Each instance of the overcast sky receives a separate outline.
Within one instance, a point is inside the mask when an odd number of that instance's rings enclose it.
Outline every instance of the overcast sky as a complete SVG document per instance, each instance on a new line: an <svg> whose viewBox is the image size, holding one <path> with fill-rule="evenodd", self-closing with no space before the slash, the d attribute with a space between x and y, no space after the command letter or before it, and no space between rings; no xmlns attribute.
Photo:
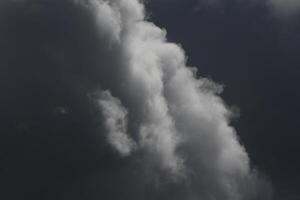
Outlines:
<svg viewBox="0 0 300 200"><path fill-rule="evenodd" d="M27 200L44 199L72 200L119 199L142 200L295 200L300 198L297 186L300 181L299 138L298 116L299 108L299 84L300 6L297 0L197 0L150 0L146 1L128 0L3 0L0 4L0 111L0 199Z"/></svg>

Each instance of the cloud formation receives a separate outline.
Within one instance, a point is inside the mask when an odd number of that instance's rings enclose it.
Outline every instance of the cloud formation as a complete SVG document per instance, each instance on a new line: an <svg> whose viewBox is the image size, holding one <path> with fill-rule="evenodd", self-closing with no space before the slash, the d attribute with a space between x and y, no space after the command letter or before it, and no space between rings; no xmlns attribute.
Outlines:
<svg viewBox="0 0 300 200"><path fill-rule="evenodd" d="M196 68L186 66L186 56L181 47L166 40L166 31L145 19L145 12L143 4L137 0L29 0L19 1L5 0L1 6L1 24L4 29L1 34L1 52L5 55L1 62L1 86L4 96L1 100L3 125L1 139L10 145L2 145L1 152L8 152L3 167L7 172L1 173L2 183L9 190L17 190L20 199L48 198L65 199L95 198L114 199L167 199L190 200L197 199L208 200L215 199L242 200L271 199L271 186L251 168L249 158L244 148L239 142L234 129L229 124L232 114L219 95L223 88L208 79L196 77ZM90 197L80 197L81 191L83 195L89 192ZM21 189L29 179L31 184ZM10 184L5 181L20 179ZM24 161L30 161L20 168Z"/></svg>
<svg viewBox="0 0 300 200"><path fill-rule="evenodd" d="M108 133L107 134L108 142L118 151L123 155L125 156L129 154L133 151L135 144L132 140L132 139L128 137L127 132L127 115L128 113L126 109L122 106L120 101L116 98L112 97L109 91L105 91L101 93L100 98L98 102L101 110L103 112L104 118L104 123Z"/></svg>

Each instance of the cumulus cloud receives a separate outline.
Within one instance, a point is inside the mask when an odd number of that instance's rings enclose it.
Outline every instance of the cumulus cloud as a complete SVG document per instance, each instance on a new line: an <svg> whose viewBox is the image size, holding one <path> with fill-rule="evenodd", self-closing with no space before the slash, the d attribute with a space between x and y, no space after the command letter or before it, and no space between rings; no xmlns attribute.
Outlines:
<svg viewBox="0 0 300 200"><path fill-rule="evenodd" d="M219 95L222 87L210 80L196 76L196 69L186 65L186 55L181 47L166 40L166 31L145 19L145 12L143 4L137 0L69 0L59 1L41 0L9 1L2 5L1 22L5 30L1 35L1 52L8 54L1 61L1 71L5 78L1 79L1 86L5 97L1 101L3 111L0 116L8 122L2 128L4 141L18 141L14 147L25 150L25 156L12 159L13 154L6 158L4 181L15 177L16 172L29 175L33 185L27 186L29 191L43 186L44 195L53 196L57 199L80 198L79 190L91 191L88 187L96 188L91 198L119 199L124 197L132 199L167 199L190 200L197 199L208 200L215 199L242 200L271 199L271 189L269 183L259 176L255 170L251 169L248 155L239 141L235 131L229 124L232 114ZM9 170L11 166L22 163L23 157L31 161L22 169ZM40 184L40 180L31 177L44 177L46 172L55 176L46 176L47 183ZM45 188L54 187L61 187L56 194L50 194ZM61 115L53 114L58 107L68 111ZM78 182L85 182L83 187L76 186ZM110 152L116 149L120 156ZM1 150L6 152L9 147L5 146ZM28 180L27 176L19 182Z"/></svg>
<svg viewBox="0 0 300 200"><path fill-rule="evenodd" d="M104 116L104 123L108 133L107 132L108 141L111 145L123 155L125 155L125 156L129 154L133 151L135 144L128 136L127 133L127 110L122 106L120 101L116 98L111 96L110 92L109 91L105 91L100 94L100 99L98 100L99 106L100 106Z"/></svg>

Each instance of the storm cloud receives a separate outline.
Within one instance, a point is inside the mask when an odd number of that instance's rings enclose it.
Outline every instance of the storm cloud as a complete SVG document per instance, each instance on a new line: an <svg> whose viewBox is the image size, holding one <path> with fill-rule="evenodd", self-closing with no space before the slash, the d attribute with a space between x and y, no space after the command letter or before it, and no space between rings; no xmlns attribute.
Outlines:
<svg viewBox="0 0 300 200"><path fill-rule="evenodd" d="M209 79L198 77L196 68L187 66L185 53L180 46L167 41L165 30L146 20L144 5L136 0L27 0L19 1L7 0L1 2L0 68L1 72L1 164L1 186L3 199L121 199L166 199L191 200L196 199L209 200L214 199L243 200L272 199L271 185L252 167L246 151L239 141L234 128L230 126L230 119L234 115L219 96L223 88Z"/></svg>

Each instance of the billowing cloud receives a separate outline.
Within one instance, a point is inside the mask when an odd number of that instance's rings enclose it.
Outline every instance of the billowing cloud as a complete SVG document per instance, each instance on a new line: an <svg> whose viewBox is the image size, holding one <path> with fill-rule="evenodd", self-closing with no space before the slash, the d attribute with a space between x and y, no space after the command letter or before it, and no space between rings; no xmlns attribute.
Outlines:
<svg viewBox="0 0 300 200"><path fill-rule="evenodd" d="M98 102L101 110L103 112L105 124L106 129L108 133L107 134L108 142L121 153L121 154L126 156L132 152L135 146L135 143L128 137L127 132L127 110L122 106L120 101L117 99L111 96L110 92L106 91L105 91L100 94L100 98Z"/></svg>
<svg viewBox="0 0 300 200"><path fill-rule="evenodd" d="M219 95L223 88L209 79L197 77L195 68L187 66L185 53L181 47L166 40L166 31L145 19L145 12L143 4L137 0L44 0L36 1L32 0L16 1L8 0L2 5L1 26L5 29L1 33L2 51L4 55L1 61L1 86L4 96L1 101L2 117L6 123L2 127L2 141L14 144L1 147L1 152L10 152L11 147L25 155L17 156L12 152L4 159L6 172L1 173L2 181L18 179L17 183L5 184L8 190L24 190L22 184L29 180L31 184L25 186L26 191L17 193L23 195L19 199L31 199L45 197L59 199L81 199L80 194L91 194L82 198L127 199L173 199L184 200L203 199L242 200L271 199L271 186L251 168L249 158L244 148L240 143L235 131L229 124L232 114ZM28 161L25 166L20 167L24 160ZM37 189L42 194L36 194Z"/></svg>

